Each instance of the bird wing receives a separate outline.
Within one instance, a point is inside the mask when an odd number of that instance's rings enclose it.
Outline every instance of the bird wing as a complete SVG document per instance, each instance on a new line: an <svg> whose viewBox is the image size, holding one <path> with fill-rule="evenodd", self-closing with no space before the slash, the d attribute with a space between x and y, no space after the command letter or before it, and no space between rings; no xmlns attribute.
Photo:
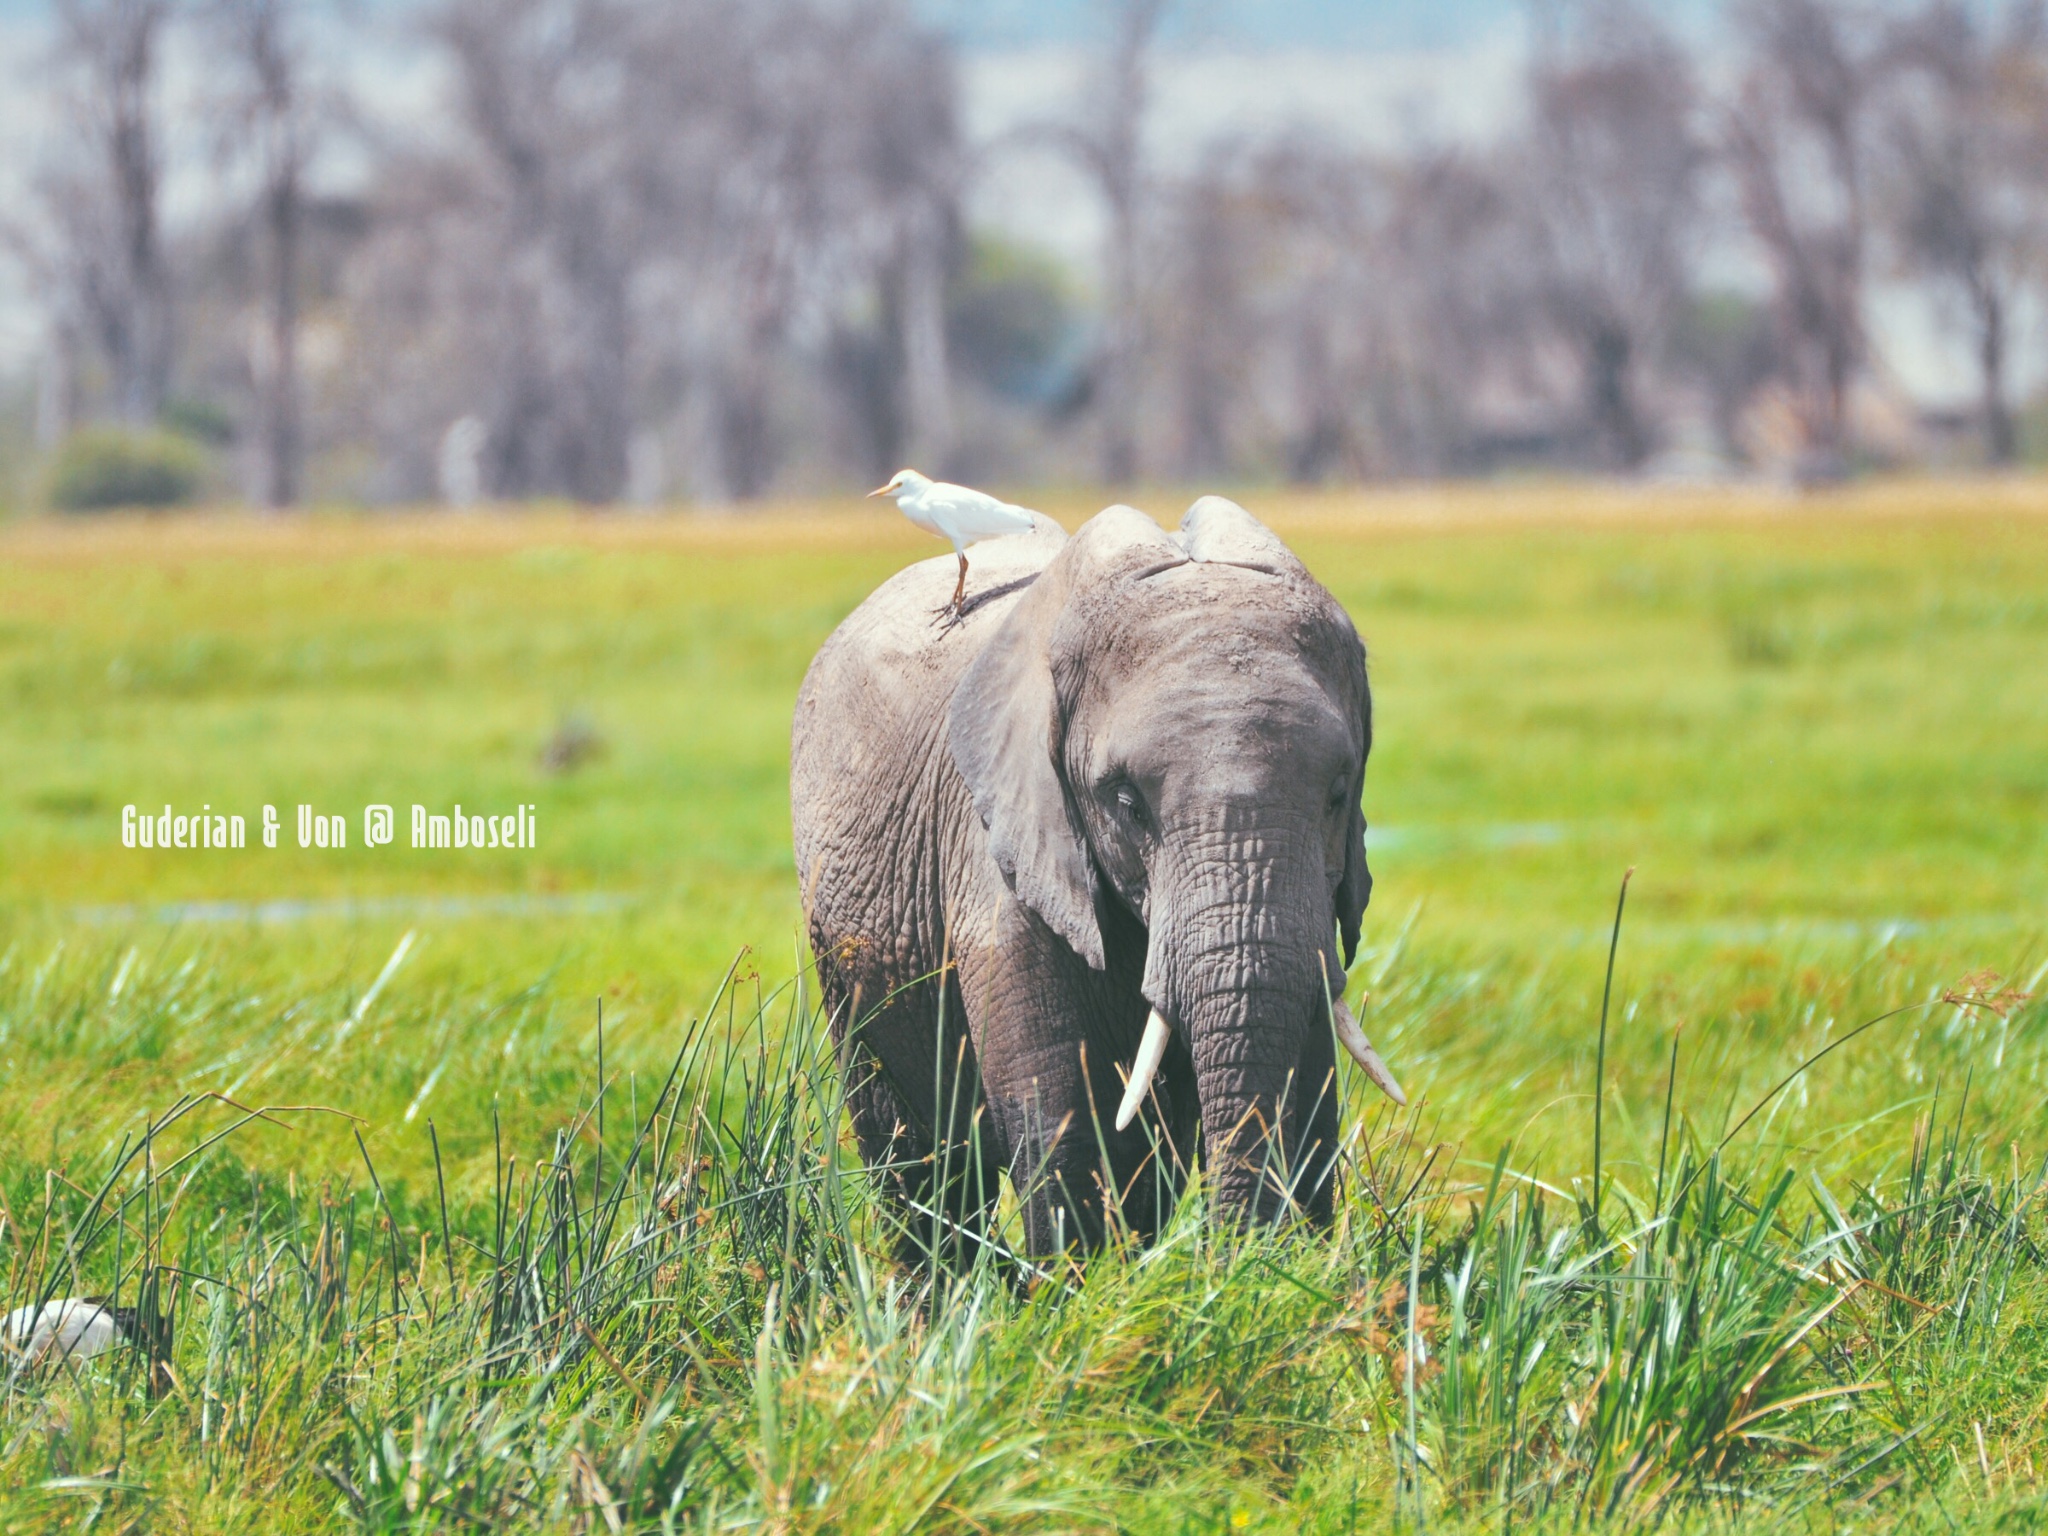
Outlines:
<svg viewBox="0 0 2048 1536"><path fill-rule="evenodd" d="M41 1309L33 1303L16 1308L7 1314L4 1323L0 1323L0 1342L16 1350L25 1349L31 1342L40 1319Z"/></svg>
<svg viewBox="0 0 2048 1536"><path fill-rule="evenodd" d="M928 533L941 537L950 537L946 529L940 526L934 519L929 508L924 504L922 498L906 497L899 500L899 508L907 519L915 526Z"/></svg>
<svg viewBox="0 0 2048 1536"><path fill-rule="evenodd" d="M87 1358L106 1350L116 1339L114 1317L100 1303L80 1298L58 1298L39 1307L25 1305L9 1313L0 1329L8 1346L38 1364L55 1354L58 1358Z"/></svg>
<svg viewBox="0 0 2048 1536"><path fill-rule="evenodd" d="M926 496L926 504L934 521L940 523L948 535L969 540L1030 531L1035 526L1031 514L1026 510L974 489L942 482L934 484Z"/></svg>

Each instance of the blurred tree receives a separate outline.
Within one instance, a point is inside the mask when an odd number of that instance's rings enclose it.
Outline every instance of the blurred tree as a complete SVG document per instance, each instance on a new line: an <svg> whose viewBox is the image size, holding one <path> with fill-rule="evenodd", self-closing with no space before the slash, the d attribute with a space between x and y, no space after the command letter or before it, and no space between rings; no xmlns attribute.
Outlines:
<svg viewBox="0 0 2048 1536"><path fill-rule="evenodd" d="M201 485L205 469L205 457L190 440L163 431L101 426L82 429L68 437L52 457L48 489L49 503L60 511L85 512L122 508L172 506L192 500Z"/></svg>
<svg viewBox="0 0 2048 1536"><path fill-rule="evenodd" d="M938 37L910 26L889 9L857 7L833 14L843 33L829 52L840 64L835 90L818 108L834 115L820 133L843 158L819 164L821 211L812 231L813 250L838 269L828 281L844 298L873 299L869 329L848 338L865 365L842 371L852 413L866 425L870 471L882 476L907 463L942 472L954 459L955 420L948 293L966 244L959 230L958 197L969 168L960 146L953 54Z"/></svg>
<svg viewBox="0 0 2048 1536"><path fill-rule="evenodd" d="M24 256L50 316L51 373L44 390L46 417L39 435L52 442L67 430L84 394L78 352L89 345L105 368L107 404L114 417L136 428L154 423L168 387L172 357L171 281L160 228L161 134L156 97L163 35L171 14L170 0L56 0L57 104L64 121L53 156L35 178L34 214L9 228L10 243Z"/></svg>
<svg viewBox="0 0 2048 1536"><path fill-rule="evenodd" d="M204 16L224 67L214 77L221 87L211 104L220 155L230 163L246 162L255 180L255 220L259 249L255 325L247 351L256 418L253 435L255 500L271 508L289 507L300 497L304 451L299 356L301 257L306 211L305 174L323 128L339 111L332 86L309 81L305 0L206 0Z"/></svg>
<svg viewBox="0 0 2048 1536"><path fill-rule="evenodd" d="M1386 280L1373 283L1382 317L1380 345L1388 365L1371 380L1381 456L1396 472L1432 475L1492 468L1495 454L1484 441L1500 432L1484 419L1508 399L1526 425L1548 390L1540 332L1542 307L1524 228L1498 158L1441 148L1406 156L1389 168L1375 256ZM1524 425L1526 437L1541 437L1542 430Z"/></svg>
<svg viewBox="0 0 2048 1536"><path fill-rule="evenodd" d="M2021 291L2040 279L2048 226L2048 28L2039 0L2001 6L1994 15L1956 0L1933 0L1893 26L1888 53L1894 71L1885 95L1883 185L1891 228L1905 269L1952 291L1960 299L1973 343L1987 458L1996 465L2014 463L2019 445L2007 386L2014 314Z"/></svg>
<svg viewBox="0 0 2048 1536"><path fill-rule="evenodd" d="M1197 171L1169 195L1167 249L1172 253L1158 323L1175 395L1175 466L1181 477L1196 482L1234 469L1243 428L1234 426L1262 351L1254 316L1254 276L1259 253L1287 237L1262 220L1261 200L1247 187L1242 145L1214 145Z"/></svg>
<svg viewBox="0 0 2048 1536"><path fill-rule="evenodd" d="M1516 159L1524 173L1509 178L1533 237L1543 304L1580 359L1587 415L1604 463L1633 470L1652 450L1655 433L1643 400L1642 375L1653 365L1688 294L1688 262L1700 218L1700 173L1707 157L1696 128L1698 98L1690 60L1673 36L1630 0L1592 0L1551 13L1551 25L1541 33L1529 76L1530 123Z"/></svg>
<svg viewBox="0 0 2048 1536"><path fill-rule="evenodd" d="M1126 484L1137 476L1142 334L1141 239L1147 183L1143 136L1150 95L1151 50L1168 0L1102 0L1107 23L1106 46L1092 73L1080 108L1071 122L1043 126L1038 133L1066 150L1095 181L1103 197L1107 220L1103 266L1103 336L1090 389L1101 432L1101 474L1111 484Z"/></svg>
<svg viewBox="0 0 2048 1536"><path fill-rule="evenodd" d="M1078 321L1066 273L1056 260L1039 252L985 235L971 241L968 259L953 278L947 302L949 344L961 370L1001 397L1029 406L1044 406L1065 383L1062 371Z"/></svg>
<svg viewBox="0 0 2048 1536"><path fill-rule="evenodd" d="M851 421L857 455L870 464L906 451L943 461L952 429L944 297L955 248L958 159L950 55L888 0L439 0L430 32L452 60L461 137L453 151L393 157L383 179L379 233L359 270L360 313L379 340L359 347L375 361L364 399L404 447L411 481L432 480L448 424L474 417L484 428L475 471L486 493L612 500L624 490L636 443L675 429L690 489L713 500L761 495L792 455L831 438L820 415Z"/></svg>
<svg viewBox="0 0 2048 1536"><path fill-rule="evenodd" d="M638 206L626 139L611 119L619 99L624 17L614 7L582 0L446 0L432 23L455 68L461 119L480 179L472 206L487 209L499 290L492 320L502 328L486 419L486 485L496 495L566 494L587 501L612 501L624 489L631 424L626 368L631 340L627 301L628 265L638 242Z"/></svg>
<svg viewBox="0 0 2048 1536"><path fill-rule="evenodd" d="M1807 446L1802 475L1825 478L1843 474L1847 465L1850 389L1865 358L1864 290L1868 212L1869 153L1875 92L1881 66L1878 30L1853 0L1738 0L1733 14L1747 55L1741 82L1724 115L1724 138L1747 224L1771 266L1784 362L1797 395Z"/></svg>
<svg viewBox="0 0 2048 1536"><path fill-rule="evenodd" d="M1757 391L1778 372L1778 351L1772 316L1766 304L1751 295L1725 289L1709 289L1692 294L1680 311L1670 337L1669 354L1673 370L1698 382L1704 389L1717 448L1731 460L1741 461L1748 454L1741 428L1741 414Z"/></svg>
<svg viewBox="0 0 2048 1536"><path fill-rule="evenodd" d="M1524 110L1491 142L1436 142L1415 123L1401 148L1368 150L1298 127L1199 145L1184 171L1147 157L1146 131L1167 0L1099 0L1102 41L1076 109L1017 135L1082 166L1106 213L1095 324L1054 265L976 237L961 209L992 148L964 144L957 57L908 0L422 0L411 15L448 91L436 134L362 132L372 171L362 196L314 196L312 157L338 130L313 0L53 0L62 132L36 178L35 210L0 229L30 262L50 340L38 436L55 446L83 415L164 422L170 397L234 416L258 500L281 506L301 496L309 458L370 494L652 499L675 487L721 501L899 467L1071 476L1084 454L1110 482L1151 470L1296 479L1475 472L1513 461L1639 467L1688 410L1709 413L1725 446L1747 431L1803 446L1803 473L1838 474L1847 464L1850 396L1868 360L1863 288L1875 230L1899 272L1943 294L1971 340L1988 458L2014 455L2013 361L2040 296L2048 189L2048 0L1729 0L1736 51L1717 96L1651 0L1539 0ZM208 59L193 96L219 149L234 207L159 224L165 130L156 96L164 38L187 18ZM1709 224L1725 189L1769 278L1769 302L1698 290L1700 268L1739 221Z"/></svg>
<svg viewBox="0 0 2048 1536"><path fill-rule="evenodd" d="M1455 151L1427 149L1380 161L1298 131L1269 140L1219 144L1167 198L1165 281L1153 322L1175 394L1178 462L1188 476L1269 468L1301 483L1348 476L1440 473L1469 462L1480 395L1492 385L1527 378L1534 306L1525 241L1490 163Z"/></svg>

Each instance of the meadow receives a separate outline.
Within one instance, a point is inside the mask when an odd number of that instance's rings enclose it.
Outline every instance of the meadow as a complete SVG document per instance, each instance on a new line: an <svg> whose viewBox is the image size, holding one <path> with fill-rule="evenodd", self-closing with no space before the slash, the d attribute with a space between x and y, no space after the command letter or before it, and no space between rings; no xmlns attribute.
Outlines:
<svg viewBox="0 0 2048 1536"><path fill-rule="evenodd" d="M140 1344L54 1375L9 1366L0 1403L0 1530L1544 1530L1600 1523L1688 1530L2028 1530L2048 1516L2048 686L2048 483L1882 482L1819 496L1541 484L1244 496L1353 612L1370 650L1377 734L1365 795L1376 889L1350 995L1415 1104L1406 1115L1348 1083L1351 1146L1336 1231L1236 1237L1208 1226L1197 1189L1160 1245L1049 1269L997 1250L954 1286L897 1269L838 1115L837 1078L805 973L786 809L788 713L810 654L867 590L932 546L894 519L834 502L719 516L575 513L27 518L0 530L0 1298L101 1291L157 1320ZM120 815L164 806L283 818L277 849L124 849ZM409 807L537 812L536 849L411 849ZM348 817L347 848L298 848L298 805ZM362 809L396 807L397 842L363 847ZM1618 887L1633 868L1604 1014ZM1067 493L1046 507L1072 524L1093 508ZM1170 523L1185 495L1133 498Z"/></svg>

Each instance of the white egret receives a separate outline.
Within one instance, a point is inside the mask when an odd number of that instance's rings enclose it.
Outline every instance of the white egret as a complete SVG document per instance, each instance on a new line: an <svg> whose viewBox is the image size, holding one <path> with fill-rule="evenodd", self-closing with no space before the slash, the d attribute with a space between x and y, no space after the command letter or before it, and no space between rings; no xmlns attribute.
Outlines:
<svg viewBox="0 0 2048 1536"><path fill-rule="evenodd" d="M905 516L918 527L952 542L959 562L959 580L950 606L956 617L964 615L964 594L968 565L966 548L979 540L1006 534L1031 532L1035 525L1030 511L971 488L932 480L914 470L904 469L869 496L892 496Z"/></svg>
<svg viewBox="0 0 2048 1536"><path fill-rule="evenodd" d="M134 1309L109 1305L102 1297L60 1297L38 1306L32 1304L13 1309L0 1324L0 1351L22 1357L30 1368L98 1355L132 1334L135 1323Z"/></svg>

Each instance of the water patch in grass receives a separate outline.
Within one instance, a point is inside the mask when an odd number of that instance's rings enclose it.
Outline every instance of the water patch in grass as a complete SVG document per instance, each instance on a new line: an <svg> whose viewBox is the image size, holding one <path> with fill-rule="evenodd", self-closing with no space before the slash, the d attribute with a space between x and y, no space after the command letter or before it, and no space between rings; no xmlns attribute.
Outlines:
<svg viewBox="0 0 2048 1536"><path fill-rule="evenodd" d="M329 919L349 920L392 917L463 918L486 916L564 916L593 915L619 911L644 898L617 892L545 893L524 892L480 895L396 896L377 898L277 898L259 901L198 901L154 905L120 904L77 907L70 913L77 921L94 926L129 925L144 921L168 924L282 924Z"/></svg>
<svg viewBox="0 0 2048 1536"><path fill-rule="evenodd" d="M1433 849L1469 846L1499 849L1554 845L1564 841L1572 830L1558 822L1509 822L1468 826L1411 824L1397 826L1369 825L1366 834L1367 848L1384 849L1399 847Z"/></svg>

